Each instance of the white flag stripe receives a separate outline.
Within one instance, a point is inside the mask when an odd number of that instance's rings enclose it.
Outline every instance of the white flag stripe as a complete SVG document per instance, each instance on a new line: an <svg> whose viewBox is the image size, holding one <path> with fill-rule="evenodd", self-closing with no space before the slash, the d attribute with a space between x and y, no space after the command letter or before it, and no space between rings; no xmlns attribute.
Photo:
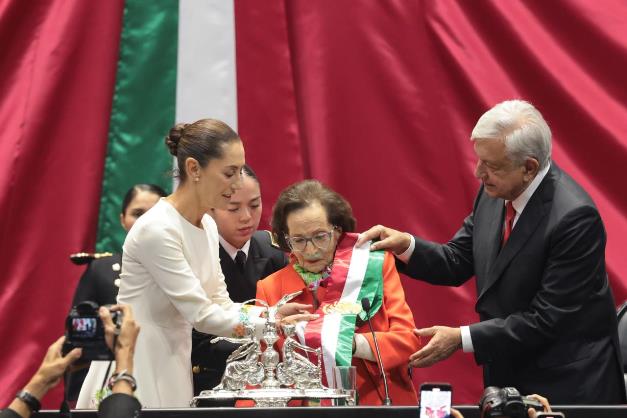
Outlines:
<svg viewBox="0 0 627 418"><path fill-rule="evenodd" d="M354 303L359 303L361 302L356 300L360 293L367 266L370 252L369 244L358 247L356 245L353 249L345 286L342 293L341 300L342 301Z"/></svg>
<svg viewBox="0 0 627 418"><path fill-rule="evenodd" d="M359 295L367 267L370 254L370 241L365 245L353 247L347 276L340 300L341 302L357 303L356 299ZM321 338L325 371L327 378L327 383L330 387L333 381L333 367L336 363L335 359L340 329L342 318L342 314L325 314L321 330Z"/></svg>
<svg viewBox="0 0 627 418"><path fill-rule="evenodd" d="M175 120L179 122L189 122L208 117L220 119L237 130L236 58L235 51L235 24L233 0L180 0L179 11L176 111Z"/></svg>
<svg viewBox="0 0 627 418"><path fill-rule="evenodd" d="M335 365L335 355L336 351L340 325L342 317L342 315L333 313L324 315L321 331L321 341L323 342L322 347L325 372L327 379L327 384L330 388L332 384L332 370ZM325 336L332 336L332 338L325 338Z"/></svg>
<svg viewBox="0 0 627 418"><path fill-rule="evenodd" d="M235 21L233 0L179 0L179 14L176 100L175 121L189 123L204 118L215 118L223 121L237 131L236 57L235 52ZM178 187L178 177L173 177L173 191ZM173 158L173 169L177 169L176 158Z"/></svg>

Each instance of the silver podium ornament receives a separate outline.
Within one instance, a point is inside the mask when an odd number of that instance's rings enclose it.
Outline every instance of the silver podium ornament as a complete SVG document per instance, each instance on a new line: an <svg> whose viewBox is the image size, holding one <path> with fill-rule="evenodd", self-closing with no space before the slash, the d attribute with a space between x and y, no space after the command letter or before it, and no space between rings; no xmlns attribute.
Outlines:
<svg viewBox="0 0 627 418"><path fill-rule="evenodd" d="M222 340L241 345L227 358L227 362L224 374L219 385L214 388L214 390L239 390L243 389L248 385L258 385L263 381L265 372L263 364L258 361L261 350L260 343L254 334L254 327L248 324L245 328L245 337L240 338L220 337L216 337L210 341L212 344Z"/></svg>
<svg viewBox="0 0 627 418"><path fill-rule="evenodd" d="M322 385L322 353L320 348L315 349L302 344L295 338L295 324L283 324L282 328L286 338L282 349L283 361L279 362L279 354L275 348L275 343L279 340L277 312L286 303L303 292L299 291L284 296L275 306L270 307L265 301L253 299L243 303L256 302L265 307L266 319L261 340L265 343L265 348L262 352L260 340L256 338L254 327L246 323L244 336L236 338L226 337L217 337L211 340L211 344L222 340L241 345L227 359L225 371L220 384L211 390L205 390L191 400L190 405L197 406L205 401L219 401L243 399L252 399L257 407L285 407L290 400L331 399L345 405L355 405L355 390L331 389ZM315 362L309 361L310 356L315 358Z"/></svg>
<svg viewBox="0 0 627 418"><path fill-rule="evenodd" d="M282 385L289 386L299 389L320 389L324 388L321 382L321 366L322 356L320 348L314 349L300 343L293 337L295 333L295 325L291 324L283 324L282 328L286 337L283 347L283 362L279 363L277 367L277 378ZM313 354L316 359L316 364L312 363L307 357L307 353ZM305 355L299 353L299 350L305 353Z"/></svg>

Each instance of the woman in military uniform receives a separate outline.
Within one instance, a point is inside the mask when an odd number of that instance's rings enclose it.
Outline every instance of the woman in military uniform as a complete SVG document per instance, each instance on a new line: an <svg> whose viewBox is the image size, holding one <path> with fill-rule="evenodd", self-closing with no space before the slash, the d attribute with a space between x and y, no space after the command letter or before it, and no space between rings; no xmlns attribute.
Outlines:
<svg viewBox="0 0 627 418"><path fill-rule="evenodd" d="M231 197L230 203L226 209L213 209L211 214L218 227L220 245L219 250L220 262L230 298L236 302L243 302L255 297L257 281L282 268L288 263L285 253L272 241L270 231L257 231L262 211L262 204L259 180L250 166L244 165L242 172L242 188L236 191ZM226 358L239 346L224 340L212 345L209 340L214 336L194 331L191 358L194 377L194 394L198 395L200 391L211 389L219 384L225 369ZM228 406L234 403L230 402L220 406Z"/></svg>

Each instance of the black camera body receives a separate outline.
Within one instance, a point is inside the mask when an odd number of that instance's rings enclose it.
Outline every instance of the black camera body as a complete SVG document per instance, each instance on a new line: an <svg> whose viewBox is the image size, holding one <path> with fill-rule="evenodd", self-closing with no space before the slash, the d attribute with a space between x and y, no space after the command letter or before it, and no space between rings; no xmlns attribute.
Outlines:
<svg viewBox="0 0 627 418"><path fill-rule="evenodd" d="M481 412L481 417L490 418L528 418L527 411L531 407L538 411L543 411L543 405L538 401L532 398L526 396L522 396L516 388L512 387L507 387L501 388L490 386L485 389L479 404L479 408Z"/></svg>
<svg viewBox="0 0 627 418"><path fill-rule="evenodd" d="M104 327L98 312L99 306L95 303L91 301L86 301L80 303L72 308L66 320L65 340L62 350L64 356L74 348L82 348L82 354L80 360L90 361L95 360L114 360L114 353L106 346ZM121 312L111 312L112 319L114 323L119 328L122 322L122 316Z"/></svg>

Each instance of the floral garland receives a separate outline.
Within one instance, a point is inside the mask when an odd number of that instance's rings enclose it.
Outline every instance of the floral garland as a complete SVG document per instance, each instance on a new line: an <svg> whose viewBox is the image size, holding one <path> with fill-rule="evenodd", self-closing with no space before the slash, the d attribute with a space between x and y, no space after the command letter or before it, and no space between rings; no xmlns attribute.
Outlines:
<svg viewBox="0 0 627 418"><path fill-rule="evenodd" d="M326 287L329 278L331 273L332 265L327 266L323 271L316 273L308 271L297 263L295 263L294 266L295 271L299 274L305 283L311 291L316 291L319 286Z"/></svg>

